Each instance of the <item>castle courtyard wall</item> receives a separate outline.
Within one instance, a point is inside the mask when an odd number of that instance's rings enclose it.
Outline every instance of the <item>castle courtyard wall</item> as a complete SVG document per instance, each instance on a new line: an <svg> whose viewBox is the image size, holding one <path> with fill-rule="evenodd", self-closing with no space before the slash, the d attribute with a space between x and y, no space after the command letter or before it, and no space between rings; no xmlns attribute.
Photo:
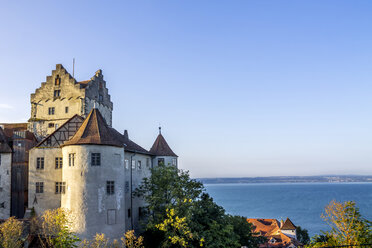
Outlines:
<svg viewBox="0 0 372 248"><path fill-rule="evenodd" d="M1 158L0 159L0 206L1 204L0 211L0 219L6 219L10 217L11 205L11 170L12 154L10 153L0 153Z"/></svg>

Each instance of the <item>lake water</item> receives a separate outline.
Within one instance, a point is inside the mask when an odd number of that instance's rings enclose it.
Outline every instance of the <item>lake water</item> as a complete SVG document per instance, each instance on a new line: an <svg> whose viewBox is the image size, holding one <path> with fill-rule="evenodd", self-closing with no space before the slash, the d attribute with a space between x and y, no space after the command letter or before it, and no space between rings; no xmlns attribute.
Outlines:
<svg viewBox="0 0 372 248"><path fill-rule="evenodd" d="M308 230L311 236L320 233L320 230L328 230L328 226L323 221L320 216L323 211L325 206L332 200L343 201L354 200L358 206L363 217L372 221L372 183L282 183L278 184L270 183L266 184L205 184L208 193L213 197L215 202L224 207L228 214L241 215L250 218L274 218L280 220L289 217L295 225L300 226Z"/></svg>

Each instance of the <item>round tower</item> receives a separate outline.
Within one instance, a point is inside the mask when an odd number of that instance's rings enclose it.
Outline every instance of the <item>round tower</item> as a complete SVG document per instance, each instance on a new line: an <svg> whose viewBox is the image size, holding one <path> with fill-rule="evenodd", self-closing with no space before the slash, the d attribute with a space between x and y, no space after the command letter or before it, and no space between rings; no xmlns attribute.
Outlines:
<svg viewBox="0 0 372 248"><path fill-rule="evenodd" d="M97 109L93 109L74 136L62 146L63 161L62 178L61 185L56 185L56 191L58 186L65 191L62 195L61 203L61 207L71 211L75 219L73 229L80 237L90 239L97 233L103 233L111 239L116 238L120 238L123 234L125 226L124 191L124 150L123 145L110 127L106 123L100 113Z"/></svg>

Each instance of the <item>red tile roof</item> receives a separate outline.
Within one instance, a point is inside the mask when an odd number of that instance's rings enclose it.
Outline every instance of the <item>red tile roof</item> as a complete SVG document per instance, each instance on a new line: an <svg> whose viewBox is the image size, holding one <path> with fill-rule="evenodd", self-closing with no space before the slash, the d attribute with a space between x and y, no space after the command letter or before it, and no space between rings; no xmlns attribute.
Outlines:
<svg viewBox="0 0 372 248"><path fill-rule="evenodd" d="M113 131L106 123L104 119L98 109L93 109L89 114L73 137L68 141L63 144L63 146L72 145L84 145L82 144L91 145L107 145L112 146L123 147L122 143L118 137Z"/></svg>
<svg viewBox="0 0 372 248"><path fill-rule="evenodd" d="M159 134L153 145L150 150L150 154L151 153L158 156L171 156L178 157L171 149L164 138L160 132Z"/></svg>
<svg viewBox="0 0 372 248"><path fill-rule="evenodd" d="M281 228L283 230L296 230L296 227L288 217Z"/></svg>

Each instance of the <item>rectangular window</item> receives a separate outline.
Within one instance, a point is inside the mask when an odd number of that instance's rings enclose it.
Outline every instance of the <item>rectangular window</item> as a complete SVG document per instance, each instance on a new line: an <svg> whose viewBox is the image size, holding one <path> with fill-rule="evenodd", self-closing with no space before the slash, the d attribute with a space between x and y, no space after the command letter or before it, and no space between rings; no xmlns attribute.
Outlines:
<svg viewBox="0 0 372 248"><path fill-rule="evenodd" d="M69 111L69 107L65 107L65 113L68 113Z"/></svg>
<svg viewBox="0 0 372 248"><path fill-rule="evenodd" d="M100 166L101 164L101 158L100 153L92 153L91 156L91 165L94 166Z"/></svg>
<svg viewBox="0 0 372 248"><path fill-rule="evenodd" d="M56 182L55 185L55 193L58 194L65 194L66 183L64 182Z"/></svg>
<svg viewBox="0 0 372 248"><path fill-rule="evenodd" d="M54 115L55 113L55 108L53 107L49 107L48 112L49 115Z"/></svg>
<svg viewBox="0 0 372 248"><path fill-rule="evenodd" d="M149 168L150 168L151 164L150 163L150 158L146 158L146 167Z"/></svg>
<svg viewBox="0 0 372 248"><path fill-rule="evenodd" d="M54 90L54 97L60 97L60 90Z"/></svg>
<svg viewBox="0 0 372 248"><path fill-rule="evenodd" d="M69 166L71 166L69 167L74 166L75 157L75 153L70 153L69 156Z"/></svg>
<svg viewBox="0 0 372 248"><path fill-rule="evenodd" d="M175 158L172 159L172 164L173 166L177 166L177 159Z"/></svg>
<svg viewBox="0 0 372 248"><path fill-rule="evenodd" d="M128 170L129 168L129 160L127 159L125 159L125 169Z"/></svg>
<svg viewBox="0 0 372 248"><path fill-rule="evenodd" d="M141 207L139 207L138 210L138 215L139 219L143 219L142 218L144 214L143 208Z"/></svg>
<svg viewBox="0 0 372 248"><path fill-rule="evenodd" d="M165 165L165 163L164 158L159 158L158 161L158 165Z"/></svg>
<svg viewBox="0 0 372 248"><path fill-rule="evenodd" d="M103 102L103 95L100 94L99 97L99 102Z"/></svg>
<svg viewBox="0 0 372 248"><path fill-rule="evenodd" d="M112 225L116 224L116 210L114 209L111 209L107 210L107 223L108 225Z"/></svg>
<svg viewBox="0 0 372 248"><path fill-rule="evenodd" d="M142 161L138 161L138 170L141 170L142 168Z"/></svg>
<svg viewBox="0 0 372 248"><path fill-rule="evenodd" d="M136 161L134 160L132 160L132 169L135 169L136 167Z"/></svg>
<svg viewBox="0 0 372 248"><path fill-rule="evenodd" d="M62 167L62 157L56 157L55 160L55 169L61 169Z"/></svg>
<svg viewBox="0 0 372 248"><path fill-rule="evenodd" d="M107 195L113 195L115 192L115 182L113 181L107 181L106 183L106 187Z"/></svg>
<svg viewBox="0 0 372 248"><path fill-rule="evenodd" d="M53 128L54 127L54 123L49 123L48 126L49 128Z"/></svg>
<svg viewBox="0 0 372 248"><path fill-rule="evenodd" d="M129 208L127 212L128 216L128 218L131 218L131 209Z"/></svg>
<svg viewBox="0 0 372 248"><path fill-rule="evenodd" d="M43 170L44 168L44 157L38 157L37 160L36 169Z"/></svg>
<svg viewBox="0 0 372 248"><path fill-rule="evenodd" d="M44 185L44 183L42 182L36 182L36 193L43 193Z"/></svg>
<svg viewBox="0 0 372 248"><path fill-rule="evenodd" d="M128 193L129 191L129 181L126 181L125 184L125 193Z"/></svg>

